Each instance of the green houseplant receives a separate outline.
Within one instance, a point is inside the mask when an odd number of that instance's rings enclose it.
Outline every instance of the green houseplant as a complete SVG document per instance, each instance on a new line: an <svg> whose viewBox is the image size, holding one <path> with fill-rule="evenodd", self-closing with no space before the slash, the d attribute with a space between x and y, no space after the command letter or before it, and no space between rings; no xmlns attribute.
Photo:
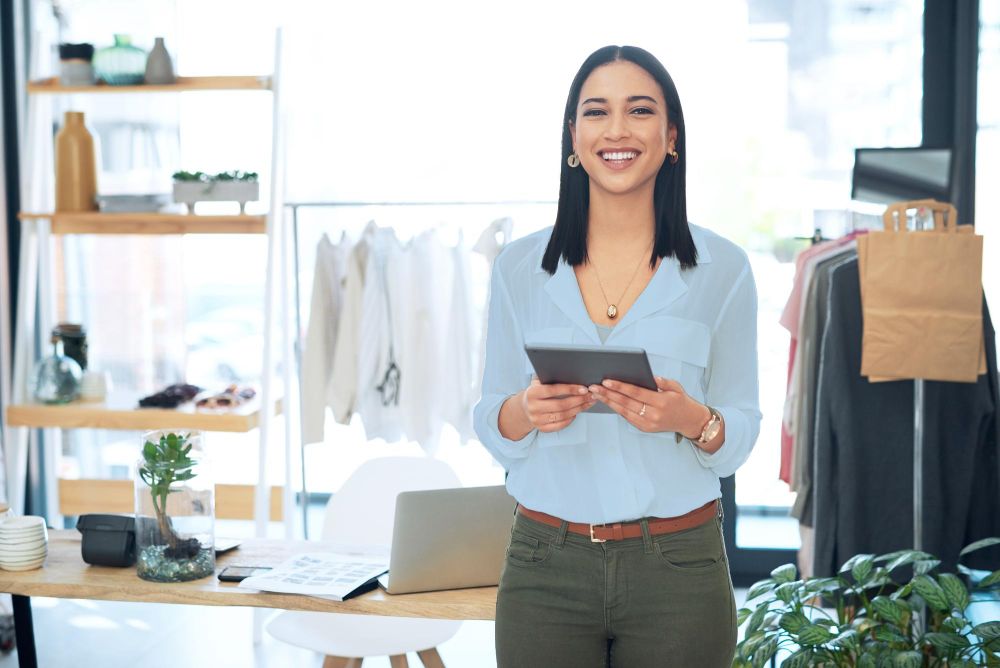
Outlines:
<svg viewBox="0 0 1000 668"><path fill-rule="evenodd" d="M157 431L145 435L135 483L136 510L137 572L141 578L157 581L183 581L202 577L214 573L214 489L205 472L200 445L202 437L199 432L181 433L170 431Z"/></svg>
<svg viewBox="0 0 1000 668"><path fill-rule="evenodd" d="M747 623L742 640L738 644L733 666L739 668L765 666L781 651L791 654L779 664L784 668L809 666L875 668L888 667L899 668L1000 666L1000 621L990 621L974 625L965 617L971 594L964 579L952 573L937 573L940 561L924 551L906 550L879 556L861 553L848 560L835 577L798 580L796 568L790 563L773 570L770 577L752 585L746 599L754 605L738 610L738 624ZM1000 543L1000 538L988 538L966 546L961 555ZM973 589L985 589L1000 583L1000 569L978 582ZM898 582L890 576L906 565L913 570L907 582Z"/></svg>

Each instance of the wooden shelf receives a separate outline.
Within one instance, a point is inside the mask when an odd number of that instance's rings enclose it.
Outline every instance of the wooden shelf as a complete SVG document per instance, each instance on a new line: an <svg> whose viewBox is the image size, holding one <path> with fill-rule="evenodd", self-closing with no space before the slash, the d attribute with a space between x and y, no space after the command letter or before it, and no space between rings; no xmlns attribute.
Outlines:
<svg viewBox="0 0 1000 668"><path fill-rule="evenodd" d="M62 86L56 77L29 82L26 87L29 94L109 93L149 93L224 90L271 90L272 84L271 75L261 76L223 76L177 77L176 83L163 85L149 85L145 84L125 86L114 86L102 83L88 86Z"/></svg>
<svg viewBox="0 0 1000 668"><path fill-rule="evenodd" d="M53 234L174 235L186 234L266 234L266 215L208 215L153 213L103 213L97 212L75 213L22 213L18 217L22 220L50 219L52 224L51 230Z"/></svg>
<svg viewBox="0 0 1000 668"><path fill-rule="evenodd" d="M51 428L92 428L116 430L193 429L221 432L247 432L260 426L261 407L259 398L229 411L197 409L191 401L175 409L138 408L138 393L115 392L104 402L87 402L79 401L61 405L48 405L35 403L8 405L6 416L8 425L16 427ZM281 412L281 404L279 400L275 404L275 415Z"/></svg>
<svg viewBox="0 0 1000 668"><path fill-rule="evenodd" d="M117 479L58 479L59 513L65 515L78 515L90 513L113 513L132 514L135 508L133 481ZM255 485L216 483L215 518L245 520L253 519ZM270 521L281 521L283 516L283 489L279 486L270 486Z"/></svg>

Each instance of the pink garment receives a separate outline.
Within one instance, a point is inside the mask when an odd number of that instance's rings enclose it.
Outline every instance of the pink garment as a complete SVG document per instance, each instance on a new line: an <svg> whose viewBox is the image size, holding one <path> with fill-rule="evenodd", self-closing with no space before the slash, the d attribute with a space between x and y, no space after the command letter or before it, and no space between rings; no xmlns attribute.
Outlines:
<svg viewBox="0 0 1000 668"><path fill-rule="evenodd" d="M779 479L791 485L791 475L793 463L793 451L794 439L783 419L781 426L781 443L779 473ZM791 382L795 353L797 345L797 339L792 338L790 342L787 384Z"/></svg>
<svg viewBox="0 0 1000 668"><path fill-rule="evenodd" d="M794 450L795 436L789 420L792 414L790 410L794 401L792 383L795 373L799 329L805 300L806 288L813 275L813 269L826 256L849 244L866 230L852 232L835 240L815 244L801 251L796 258L796 267L792 290L778 322L791 333L790 343L785 408L781 429L779 470L779 479L791 485L794 466Z"/></svg>

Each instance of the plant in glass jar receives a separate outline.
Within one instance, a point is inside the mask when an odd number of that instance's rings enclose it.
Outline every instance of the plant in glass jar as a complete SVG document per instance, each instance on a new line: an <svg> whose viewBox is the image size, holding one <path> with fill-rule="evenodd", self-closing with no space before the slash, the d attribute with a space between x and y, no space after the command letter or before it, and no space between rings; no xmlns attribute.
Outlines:
<svg viewBox="0 0 1000 668"><path fill-rule="evenodd" d="M200 446L202 436L199 432L179 433L171 431L159 431L146 434L137 471L138 479L135 486L136 504L137 573L146 580L173 582L195 579L213 574L215 566L214 551L214 488L208 479Z"/></svg>

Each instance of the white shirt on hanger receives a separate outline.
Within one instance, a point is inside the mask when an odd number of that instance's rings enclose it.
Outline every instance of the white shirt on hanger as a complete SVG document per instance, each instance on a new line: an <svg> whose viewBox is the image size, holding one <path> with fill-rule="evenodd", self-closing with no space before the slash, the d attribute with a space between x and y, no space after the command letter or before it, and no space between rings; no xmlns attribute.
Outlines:
<svg viewBox="0 0 1000 668"><path fill-rule="evenodd" d="M344 282L351 249L351 245L344 235L336 246L325 233L317 245L309 321L303 348L301 367L302 399L302 436L305 443L321 442L324 438L325 407L333 404L334 355L343 304Z"/></svg>

